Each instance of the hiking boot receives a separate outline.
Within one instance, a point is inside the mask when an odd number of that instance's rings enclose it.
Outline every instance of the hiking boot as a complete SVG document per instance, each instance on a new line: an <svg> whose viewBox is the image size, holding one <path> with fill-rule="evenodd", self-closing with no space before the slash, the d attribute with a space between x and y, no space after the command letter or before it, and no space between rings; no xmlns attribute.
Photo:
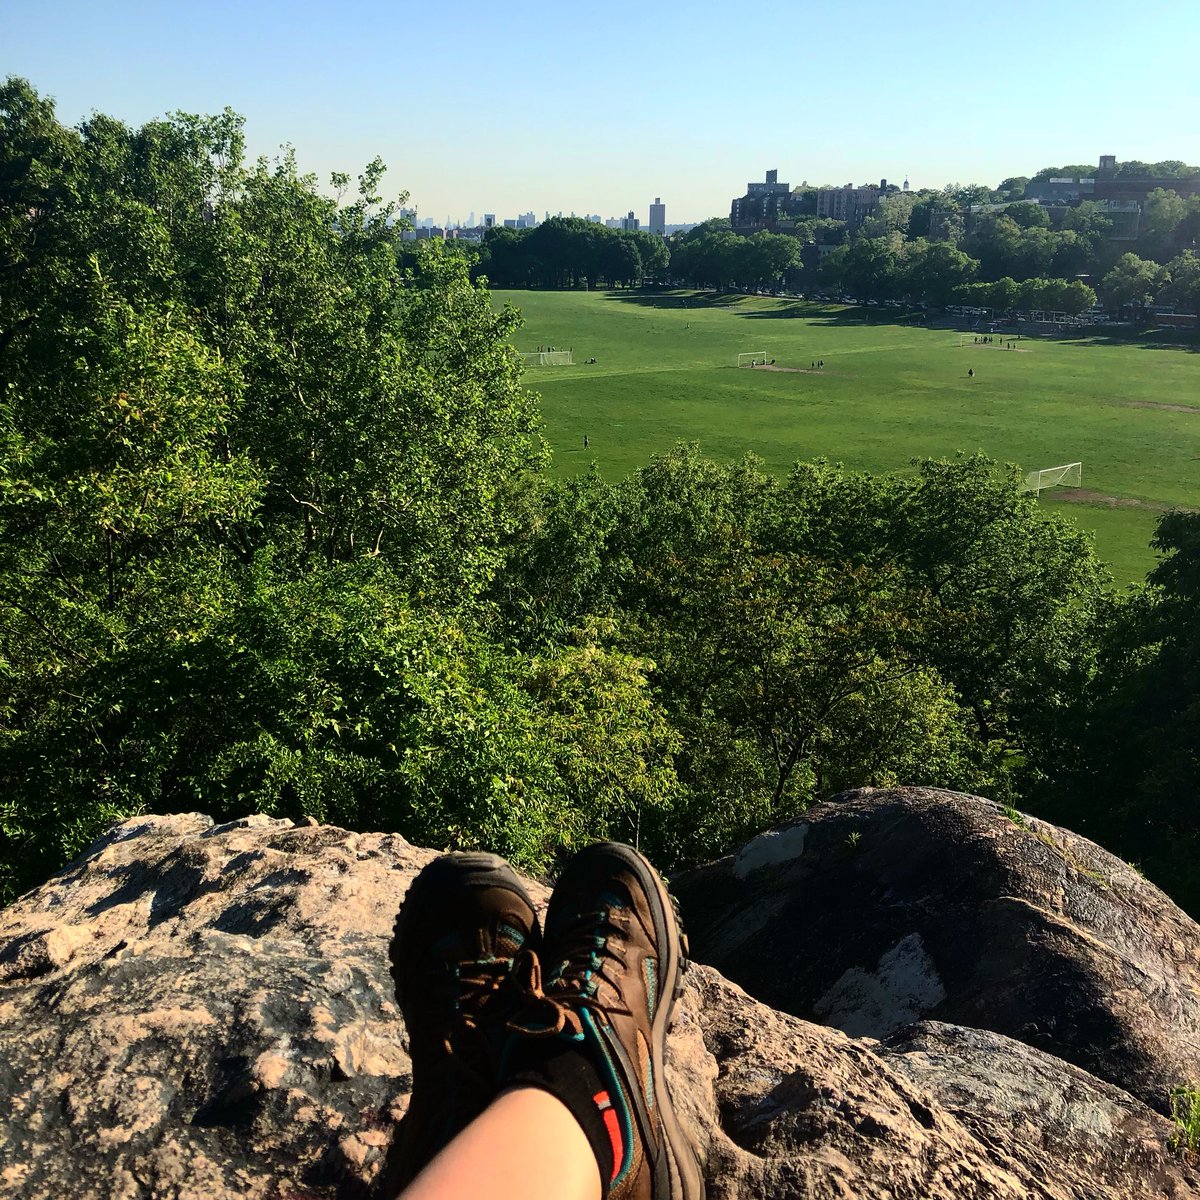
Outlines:
<svg viewBox="0 0 1200 1200"><path fill-rule="evenodd" d="M452 853L427 865L413 882L398 914L389 953L396 997L408 1031L412 1073L411 1102L388 1157L378 1191L392 1199L462 1129L492 1101L497 1093L500 1053L508 1036L503 1023L513 1009L513 994L506 985L514 957L528 944L537 946L540 935L535 909L520 880L501 857L484 853Z"/></svg>
<svg viewBox="0 0 1200 1200"><path fill-rule="evenodd" d="M525 1043L523 1061L536 1064L539 1038L565 1044L559 1056L582 1056L590 1066L586 1077L597 1090L573 1084L550 1085L585 1128L601 1166L606 1195L611 1200L702 1200L704 1187L697 1151L678 1122L665 1079L666 1039L686 962L686 944L664 883L641 853L621 843L601 843L583 850L571 860L556 885L548 908L538 974L539 956L525 954L517 964L519 974L532 959L535 971L525 984L529 998L525 1009L509 1023ZM536 1069L509 1071L508 1082L541 1084ZM557 1065L541 1074L568 1078ZM607 1136L597 1135L597 1113Z"/></svg>

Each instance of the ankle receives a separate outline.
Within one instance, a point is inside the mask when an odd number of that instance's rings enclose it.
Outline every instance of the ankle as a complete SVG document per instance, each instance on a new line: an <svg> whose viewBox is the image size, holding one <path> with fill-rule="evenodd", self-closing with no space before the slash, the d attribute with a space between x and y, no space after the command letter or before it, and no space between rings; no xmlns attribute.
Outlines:
<svg viewBox="0 0 1200 1200"><path fill-rule="evenodd" d="M611 1181L620 1171L628 1154L629 1122L620 1120L620 1113L625 1111L620 1096L612 1094L612 1085L601 1076L584 1043L563 1037L533 1038L517 1035L504 1075L506 1090L536 1089L548 1094L569 1111L585 1137L597 1165L605 1195Z"/></svg>

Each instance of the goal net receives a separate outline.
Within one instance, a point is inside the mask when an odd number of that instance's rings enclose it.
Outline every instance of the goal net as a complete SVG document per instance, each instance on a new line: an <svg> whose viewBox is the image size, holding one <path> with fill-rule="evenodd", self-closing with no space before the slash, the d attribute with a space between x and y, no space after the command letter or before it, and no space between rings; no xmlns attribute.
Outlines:
<svg viewBox="0 0 1200 1200"><path fill-rule="evenodd" d="M739 367L758 364L764 364L768 361L766 352L751 352L737 355L737 360L736 365Z"/></svg>
<svg viewBox="0 0 1200 1200"><path fill-rule="evenodd" d="M1023 490L1037 494L1048 488L1060 486L1077 488L1081 486L1081 461L1054 467L1032 471L1026 475L1023 486Z"/></svg>
<svg viewBox="0 0 1200 1200"><path fill-rule="evenodd" d="M522 353L522 358L526 366L547 366L574 365L573 350L556 350L552 351L539 351Z"/></svg>

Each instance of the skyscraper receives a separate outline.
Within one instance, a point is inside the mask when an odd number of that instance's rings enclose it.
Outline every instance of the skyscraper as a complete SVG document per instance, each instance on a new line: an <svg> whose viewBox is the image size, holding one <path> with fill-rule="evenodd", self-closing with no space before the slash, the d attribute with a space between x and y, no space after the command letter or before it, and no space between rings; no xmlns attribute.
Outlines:
<svg viewBox="0 0 1200 1200"><path fill-rule="evenodd" d="M649 220L648 224L649 232L661 236L665 236L665 206L662 202L660 197L656 197L654 201L649 208Z"/></svg>

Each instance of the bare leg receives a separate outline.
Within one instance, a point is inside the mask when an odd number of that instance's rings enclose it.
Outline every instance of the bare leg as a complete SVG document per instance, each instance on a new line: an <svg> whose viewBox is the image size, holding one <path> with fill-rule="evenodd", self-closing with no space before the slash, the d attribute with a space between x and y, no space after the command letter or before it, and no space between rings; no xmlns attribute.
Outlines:
<svg viewBox="0 0 1200 1200"><path fill-rule="evenodd" d="M600 1171L586 1135L568 1108L552 1094L538 1088L524 1087L506 1091L432 1159L402 1195L405 1200L602 1200Z"/></svg>

